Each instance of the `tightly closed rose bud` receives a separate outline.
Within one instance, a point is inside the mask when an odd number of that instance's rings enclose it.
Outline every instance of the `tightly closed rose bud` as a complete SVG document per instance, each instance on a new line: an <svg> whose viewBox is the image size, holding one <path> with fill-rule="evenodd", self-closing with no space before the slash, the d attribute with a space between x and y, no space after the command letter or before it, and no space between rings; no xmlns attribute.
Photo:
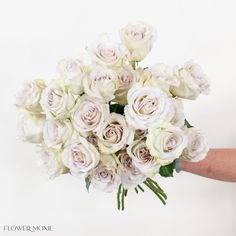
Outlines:
<svg viewBox="0 0 236 236"><path fill-rule="evenodd" d="M69 141L72 135L73 131L72 126L69 120L62 120L50 119L46 121L43 129L43 133L44 143L49 147L57 148L61 148L65 143Z"/></svg>
<svg viewBox="0 0 236 236"><path fill-rule="evenodd" d="M103 122L108 118L109 114L109 105L104 103L104 101L100 99L84 95L84 96L81 97L79 105L71 115L71 117L72 123L74 127L79 133L83 134L86 132L91 131L96 132L99 128L102 123Z"/></svg>
<svg viewBox="0 0 236 236"><path fill-rule="evenodd" d="M132 162L134 166L140 170L140 172L146 175L150 176L158 172L159 170L160 165L159 164L158 159L150 154L150 151L147 146L146 143L145 139L141 139L143 140L138 140L134 142L127 148L127 152L130 157L132 158Z"/></svg>
<svg viewBox="0 0 236 236"><path fill-rule="evenodd" d="M172 86L170 90L172 94L179 97L193 100L197 98L201 93L206 94L208 94L210 89L210 84L200 65L197 64L192 61L188 61L184 66L180 68L176 68L176 70L175 74L178 79L180 82L179 86Z"/></svg>
<svg viewBox="0 0 236 236"><path fill-rule="evenodd" d="M111 113L107 120L103 123L97 133L99 150L103 153L107 154L114 153L123 148L132 142L134 137L134 131L129 127L128 126L125 120L124 116L115 113Z"/></svg>
<svg viewBox="0 0 236 236"><path fill-rule="evenodd" d="M101 158L102 161L100 163L93 171L91 177L91 184L92 184L94 188L98 189L104 192L111 192L118 188L118 187L120 183L120 177L117 172L117 168L115 163L114 158L112 155L102 155Z"/></svg>
<svg viewBox="0 0 236 236"><path fill-rule="evenodd" d="M56 150L45 147L42 147L39 153L38 165L45 177L52 179L64 173L68 173L68 169L62 164L61 156L61 152Z"/></svg>
<svg viewBox="0 0 236 236"><path fill-rule="evenodd" d="M64 118L69 117L69 113L74 106L75 104L75 99L71 93L67 90L62 81L58 80L56 81L52 81L52 83L43 90L42 97L40 102L44 112L49 118L53 117L60 118Z"/></svg>
<svg viewBox="0 0 236 236"><path fill-rule="evenodd" d="M97 63L103 66L111 67L112 68L119 67L122 65L127 61L128 53L127 49L122 45L115 42L114 42L108 34L102 34L95 43L88 48L92 55L92 60Z"/></svg>
<svg viewBox="0 0 236 236"><path fill-rule="evenodd" d="M20 90L18 92L16 96L16 105L18 108L22 108L27 110L31 112L37 112L35 113L42 112L42 108L39 102L40 102L42 90L44 89L46 85L45 85L44 81L40 80L35 80L28 82L24 83Z"/></svg>
<svg viewBox="0 0 236 236"><path fill-rule="evenodd" d="M158 88L148 87L141 87L141 85L135 85L129 90L127 98L129 104L125 106L125 116L127 121L129 125L135 128L144 130L163 121L167 115L169 111L170 102L168 96Z"/></svg>
<svg viewBox="0 0 236 236"><path fill-rule="evenodd" d="M19 139L25 142L37 143L41 143L43 140L43 129L45 122L45 116L43 115L35 115L28 113L23 113L20 115L19 124L18 122L19 135Z"/></svg>
<svg viewBox="0 0 236 236"><path fill-rule="evenodd" d="M168 124L162 125L164 126L150 128L148 131L147 140L146 142L151 154L152 155L161 159L161 160L168 161L172 161L175 159L180 157L180 156L187 144L187 139L183 131L178 127Z"/></svg>
<svg viewBox="0 0 236 236"><path fill-rule="evenodd" d="M110 101L114 98L114 94L118 87L118 83L116 73L112 70L108 69L105 67L101 67L95 66L97 67L93 67L90 73L87 77L83 79L83 84L85 93L89 96L98 98L102 99L106 102Z"/></svg>
<svg viewBox="0 0 236 236"><path fill-rule="evenodd" d="M206 156L209 150L209 145L206 138L202 133L201 131L195 128L186 128L185 130L185 134L186 134L188 139L187 146L184 150L181 156L188 160L193 162L197 162L203 160Z"/></svg>
<svg viewBox="0 0 236 236"><path fill-rule="evenodd" d="M82 80L86 73L86 69L81 59L75 59L70 58L66 59L62 59L61 62L60 60L57 66L57 70L60 76L60 78L64 80L66 85L67 85L74 94L81 94L83 91L83 87Z"/></svg>
<svg viewBox="0 0 236 236"><path fill-rule="evenodd" d="M76 177L86 177L89 173L92 170L96 167L100 159L100 156L98 152L94 146L85 139L81 137L80 136L79 140L73 143L66 146L62 153L62 160L65 166L68 167L72 175Z"/></svg>
<svg viewBox="0 0 236 236"><path fill-rule="evenodd" d="M121 183L124 188L129 189L133 188L145 181L146 177L145 175L141 173L139 169L133 165L133 163L132 158L128 155L126 150L122 150L118 152L116 156L116 159L118 163L118 172L121 177Z"/></svg>
<svg viewBox="0 0 236 236"><path fill-rule="evenodd" d="M136 74L134 70L133 70L131 66L123 66L117 70L117 77L119 85L119 88L116 90L115 95L115 101L121 105L126 105L127 103L127 95L128 91L137 81Z"/></svg>
<svg viewBox="0 0 236 236"><path fill-rule="evenodd" d="M156 30L151 26L143 22L134 22L127 25L123 28L120 31L120 36L123 43L128 49L131 55L131 61L142 61L151 50L153 46L153 44L156 39Z"/></svg>

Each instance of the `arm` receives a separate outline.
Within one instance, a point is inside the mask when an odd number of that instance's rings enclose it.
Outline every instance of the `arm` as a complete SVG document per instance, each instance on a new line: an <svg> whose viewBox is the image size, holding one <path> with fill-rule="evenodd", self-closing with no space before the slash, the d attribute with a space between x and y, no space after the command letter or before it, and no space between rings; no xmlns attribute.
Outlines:
<svg viewBox="0 0 236 236"><path fill-rule="evenodd" d="M224 181L232 182L236 182L236 149L210 149L205 159L199 162L190 162L183 159L180 159L179 166L181 170L195 174L214 179Z"/></svg>

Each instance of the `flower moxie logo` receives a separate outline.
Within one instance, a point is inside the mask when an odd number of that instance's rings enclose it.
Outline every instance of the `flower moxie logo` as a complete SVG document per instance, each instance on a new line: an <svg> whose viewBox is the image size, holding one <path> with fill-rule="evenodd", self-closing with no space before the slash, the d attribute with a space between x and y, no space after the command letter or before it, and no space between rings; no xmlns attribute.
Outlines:
<svg viewBox="0 0 236 236"><path fill-rule="evenodd" d="M39 232L44 231L53 231L52 226L50 225L47 226L43 225L32 225L34 226L30 225L4 225L3 227L3 231L21 231L36 232L41 231Z"/></svg>

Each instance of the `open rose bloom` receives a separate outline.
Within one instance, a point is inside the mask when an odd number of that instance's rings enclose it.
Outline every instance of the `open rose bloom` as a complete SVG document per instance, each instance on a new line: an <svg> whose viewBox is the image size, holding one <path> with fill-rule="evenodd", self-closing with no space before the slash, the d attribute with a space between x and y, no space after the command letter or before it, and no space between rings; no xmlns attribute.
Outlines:
<svg viewBox="0 0 236 236"><path fill-rule="evenodd" d="M153 47L156 37L156 31L152 26L142 22L133 22L119 30L120 42L114 41L113 37L107 34L100 35L97 40L87 46L85 51L91 59L89 63L80 58L68 58L60 60L57 66L57 77L50 81L45 81L38 79L24 83L16 96L16 106L20 114L19 125L19 140L36 144L39 149L37 162L44 175L51 179L66 174L84 180L87 191L91 187L107 193L117 191L117 197L118 209L124 209L124 200L129 191L143 192L145 188L150 190L165 204L167 196L157 183L158 178L173 176L175 160L181 157L188 161L197 162L205 158L209 149L208 143L202 132L193 126L186 120L184 110L184 99L194 100L201 94L208 94L210 87L209 81L200 66L192 61L188 61L182 66L171 67L161 63L155 63L149 67L142 67L141 61L146 57Z"/></svg>

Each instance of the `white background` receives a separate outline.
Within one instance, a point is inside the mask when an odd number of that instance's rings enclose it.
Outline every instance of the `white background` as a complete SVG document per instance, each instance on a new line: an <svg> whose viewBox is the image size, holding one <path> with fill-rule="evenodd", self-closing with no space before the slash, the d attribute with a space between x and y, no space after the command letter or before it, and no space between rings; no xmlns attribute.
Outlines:
<svg viewBox="0 0 236 236"><path fill-rule="evenodd" d="M195 102L186 102L186 117L196 126L204 130L212 147L236 147L236 141L236 25L236 8L235 1L199 0L143 0L135 1L129 0L109 1L101 0L95 1L87 0L79 1L63 0L18 1L0 0L0 103L0 160L0 235L26 235L30 233L12 233L2 231L2 226L14 224L25 225L53 225L54 232L42 233L35 233L35 235L68 235L72 236L113 235L146 235L150 236L165 235L198 236L202 235L227 236L236 236L236 185L215 181L185 173L178 174L175 178L158 180L169 195L167 206L163 206L150 192L138 195L132 193L128 196L126 212L117 212L115 194L104 194L96 191L86 192L83 182L69 176L63 176L51 181L45 180L37 168L35 149L31 145L19 143L16 139L16 113L14 105L14 93L21 82L39 77L47 80L56 77L55 67L58 60L64 57L77 56L85 45L95 40L99 33L112 32L116 38L118 29L133 20L144 20L157 28L158 36L155 46L144 64L153 64L161 61L171 65L181 64L191 58L202 65L212 82L212 93L208 96L202 96Z"/></svg>

